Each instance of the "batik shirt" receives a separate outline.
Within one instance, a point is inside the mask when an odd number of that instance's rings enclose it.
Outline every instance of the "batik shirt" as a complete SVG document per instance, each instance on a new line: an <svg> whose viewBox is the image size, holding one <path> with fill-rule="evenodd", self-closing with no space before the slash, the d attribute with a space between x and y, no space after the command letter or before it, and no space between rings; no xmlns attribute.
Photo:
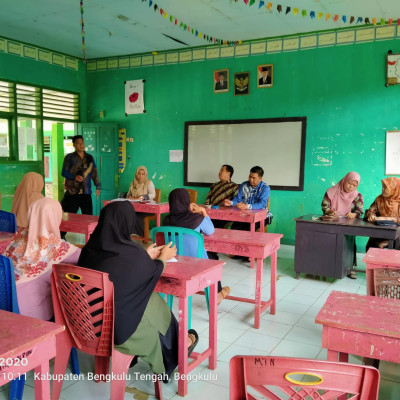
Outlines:
<svg viewBox="0 0 400 400"><path fill-rule="evenodd" d="M233 182L225 181L226 182L219 181L212 185L205 201L205 205L223 205L225 199L231 199L237 195L239 185Z"/></svg>
<svg viewBox="0 0 400 400"><path fill-rule="evenodd" d="M351 210L348 211L357 214L357 218L361 218L362 214L363 214L364 206L363 196L359 193L358 194L353 201L352 204ZM326 192L325 194L321 205L324 216L325 215L329 214L328 213L331 209L331 201Z"/></svg>
<svg viewBox="0 0 400 400"><path fill-rule="evenodd" d="M67 192L72 195L77 194L92 194L91 185L91 181L92 179L97 190L101 190L101 187L95 162L93 157L89 154L85 152L83 158L80 157L76 151L65 156L62 171L62 175L66 180L65 187ZM75 180L76 175L80 175L84 178L82 183Z"/></svg>
<svg viewBox="0 0 400 400"><path fill-rule="evenodd" d="M253 188L248 181L246 181L240 185L238 193L236 197L232 201L232 205L235 206L241 202L247 204L248 209L266 209L269 196L270 192L270 188L268 185L261 181L257 186Z"/></svg>

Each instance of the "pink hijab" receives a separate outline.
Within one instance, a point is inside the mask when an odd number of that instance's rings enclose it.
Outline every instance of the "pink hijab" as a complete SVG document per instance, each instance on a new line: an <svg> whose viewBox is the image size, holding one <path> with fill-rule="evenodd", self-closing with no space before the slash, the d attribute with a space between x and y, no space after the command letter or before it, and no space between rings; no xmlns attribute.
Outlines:
<svg viewBox="0 0 400 400"><path fill-rule="evenodd" d="M353 200L357 197L359 192L357 190L347 193L344 189L345 184L349 181L356 180L359 185L360 179L360 175L354 171L350 172L334 186L327 190L327 195L331 202L331 209L337 211L339 216L345 216L349 212L351 212Z"/></svg>
<svg viewBox="0 0 400 400"><path fill-rule="evenodd" d="M44 181L42 176L35 172L27 172L24 176L19 184L16 188L12 204L11 212L16 214L17 226L22 227L28 227L28 210L30 205L35 201L40 199L44 197L41 193L43 189L44 185Z"/></svg>
<svg viewBox="0 0 400 400"><path fill-rule="evenodd" d="M28 212L28 227L24 229L19 229L10 244L3 254L13 260L16 282L28 281L41 275L51 269L52 265L60 262L72 253L76 251L76 247L62 240L61 240L59 228L62 218L62 209L60 203L53 199L43 198L32 203Z"/></svg>

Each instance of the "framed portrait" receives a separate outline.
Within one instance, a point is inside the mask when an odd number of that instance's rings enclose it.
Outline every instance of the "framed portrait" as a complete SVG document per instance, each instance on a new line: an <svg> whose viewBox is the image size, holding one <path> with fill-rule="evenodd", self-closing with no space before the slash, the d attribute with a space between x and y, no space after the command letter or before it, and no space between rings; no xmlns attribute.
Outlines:
<svg viewBox="0 0 400 400"><path fill-rule="evenodd" d="M258 65L257 68L257 87L260 88L265 88L272 87L273 85L273 65L271 64L266 64L262 65Z"/></svg>
<svg viewBox="0 0 400 400"><path fill-rule="evenodd" d="M249 72L242 72L238 73L235 73L234 78L234 94L235 96L242 95L248 95L249 93L249 82L250 84L249 77Z"/></svg>
<svg viewBox="0 0 400 400"><path fill-rule="evenodd" d="M228 92L229 90L229 70L227 69L222 69L220 70L215 70L214 73L213 83L214 89L214 93L221 93Z"/></svg>

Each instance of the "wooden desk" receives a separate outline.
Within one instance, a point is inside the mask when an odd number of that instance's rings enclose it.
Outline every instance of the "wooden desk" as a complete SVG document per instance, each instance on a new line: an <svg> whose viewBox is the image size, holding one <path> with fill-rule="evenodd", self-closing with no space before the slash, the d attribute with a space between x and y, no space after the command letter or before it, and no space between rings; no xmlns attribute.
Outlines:
<svg viewBox="0 0 400 400"><path fill-rule="evenodd" d="M14 233L4 232L0 232L0 254L3 254L8 245L11 243L13 238L15 234Z"/></svg>
<svg viewBox="0 0 400 400"><path fill-rule="evenodd" d="M217 209L207 208L206 209L208 216L212 219L229 221L240 222L245 222L250 223L250 231L255 233L255 226L256 222L260 222L260 232L264 232L265 219L267 214L267 209L262 209L240 210L235 207L227 207L221 206Z"/></svg>
<svg viewBox="0 0 400 400"><path fill-rule="evenodd" d="M20 376L33 369L37 373L45 379L35 379L35 399L50 399L49 360L56 355L55 335L65 330L64 326L17 314L0 310L0 386Z"/></svg>
<svg viewBox="0 0 400 400"><path fill-rule="evenodd" d="M226 263L221 261L195 258L182 256L176 256L178 262L168 262L156 286L155 291L162 293L174 295L179 298L179 339L178 362L178 373L186 377L189 372L202 363L205 359L209 358L209 369L216 369L217 359L217 282L221 280L222 276L222 266ZM209 318L209 348L202 353L191 353L192 362L188 365L188 297L204 289L210 285ZM178 383L178 395L185 396L188 391L187 387L188 381L184 379L180 379Z"/></svg>
<svg viewBox="0 0 400 400"><path fill-rule="evenodd" d="M169 203L165 202L161 203L151 202L143 202L131 201L127 199L119 199L118 201L129 201L132 205L136 212L151 213L156 215L156 226L161 226L161 214L165 213L169 213ZM115 200L110 200L108 201L103 201L103 207L110 203Z"/></svg>
<svg viewBox="0 0 400 400"><path fill-rule="evenodd" d="M347 270L352 268L354 259L354 236L363 236L379 238L383 238L389 240L389 249L397 245L400 239L400 227L388 226L378 226L368 222L358 219L351 220L344 218L340 218L339 221L322 221L318 219L312 219L313 215L307 215L295 219L296 223L295 255L294 268L297 279L301 273L305 273L339 279L347 275Z"/></svg>
<svg viewBox="0 0 400 400"><path fill-rule="evenodd" d="M204 236L204 245L206 250L216 252L251 257L257 259L255 290L255 300L251 299L231 296L227 296L228 299L255 304L254 322L254 326L257 330L260 325L260 314L269 307L271 308L271 314L275 314L276 310L276 282L277 260L277 251L280 247L280 240L283 236L282 234L246 232L237 230L215 229L214 235ZM263 267L263 260L271 255L271 298L267 301L261 301L262 289Z"/></svg>
<svg viewBox="0 0 400 400"><path fill-rule="evenodd" d="M315 322L323 325L322 340L322 347L328 349L327 360L348 362L348 354L352 354L370 358L400 363L400 304L398 300L333 291L316 317Z"/></svg>
<svg viewBox="0 0 400 400"><path fill-rule="evenodd" d="M96 227L98 222L99 216L81 214L67 213L63 212L62 221L60 225L60 231L66 232L83 233L85 236L85 243L87 242L90 236Z"/></svg>
<svg viewBox="0 0 400 400"><path fill-rule="evenodd" d="M362 260L366 263L367 292L368 295L375 295L374 280L374 269L382 268L383 269L398 269L400 272L400 251L391 249L370 248L367 253Z"/></svg>

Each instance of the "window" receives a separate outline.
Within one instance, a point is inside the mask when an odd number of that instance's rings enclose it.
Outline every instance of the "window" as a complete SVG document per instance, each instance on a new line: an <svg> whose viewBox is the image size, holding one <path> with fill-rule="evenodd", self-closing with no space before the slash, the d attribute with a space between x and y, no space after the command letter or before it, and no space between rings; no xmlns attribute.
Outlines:
<svg viewBox="0 0 400 400"><path fill-rule="evenodd" d="M8 119L1 119L0 117L0 157L9 157L10 153L9 146L9 123Z"/></svg>
<svg viewBox="0 0 400 400"><path fill-rule="evenodd" d="M38 144L37 125L37 121L34 119L18 118L18 141L19 161L36 161L39 159L38 154Z"/></svg>

